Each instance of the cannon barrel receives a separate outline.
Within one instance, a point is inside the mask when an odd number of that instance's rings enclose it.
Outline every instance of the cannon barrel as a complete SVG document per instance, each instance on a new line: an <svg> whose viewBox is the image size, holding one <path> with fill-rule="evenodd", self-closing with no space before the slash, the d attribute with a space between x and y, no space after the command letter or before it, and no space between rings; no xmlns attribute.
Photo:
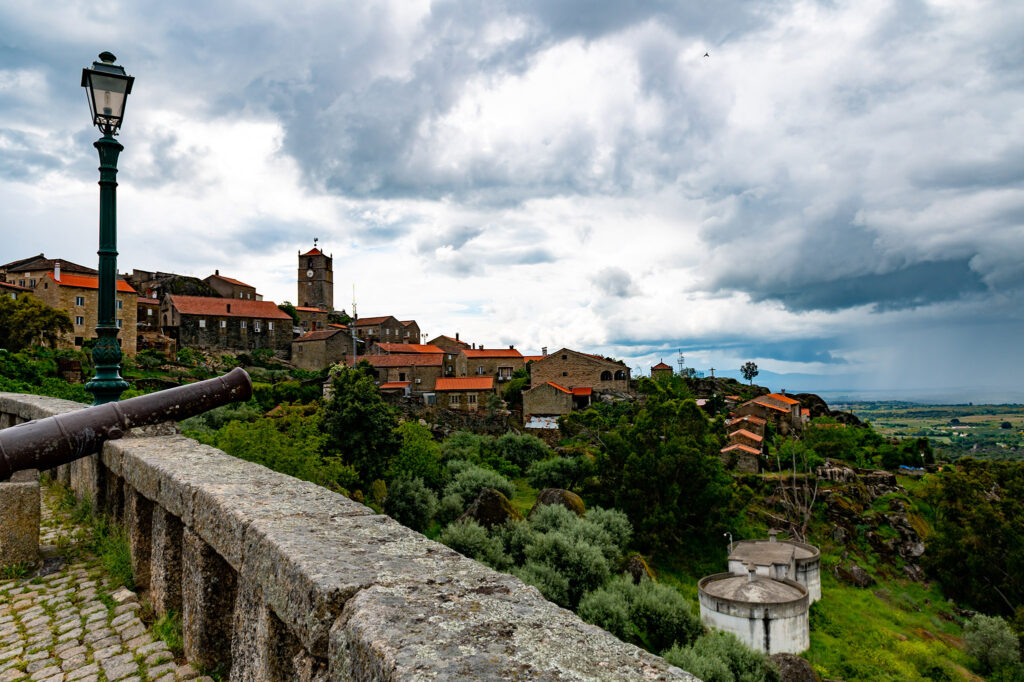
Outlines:
<svg viewBox="0 0 1024 682"><path fill-rule="evenodd" d="M5 480L17 471L28 469L46 470L98 452L105 441L121 438L130 428L184 419L230 402L248 400L252 395L252 380L242 368L236 368L226 375L117 402L108 403L0 429L0 481Z"/></svg>

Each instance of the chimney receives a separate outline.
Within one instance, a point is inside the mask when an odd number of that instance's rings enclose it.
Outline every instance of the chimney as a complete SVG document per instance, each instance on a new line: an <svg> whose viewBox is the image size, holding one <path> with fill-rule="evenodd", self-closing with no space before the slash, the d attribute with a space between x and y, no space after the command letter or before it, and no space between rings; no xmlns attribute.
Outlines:
<svg viewBox="0 0 1024 682"><path fill-rule="evenodd" d="M482 344L480 344L478 348L480 350L484 350L484 345Z"/></svg>
<svg viewBox="0 0 1024 682"><path fill-rule="evenodd" d="M227 305L227 312L230 313L231 311L231 304L229 303L225 305Z"/></svg>
<svg viewBox="0 0 1024 682"><path fill-rule="evenodd" d="M510 344L509 347L510 350L514 350L514 345L512 344Z"/></svg>
<svg viewBox="0 0 1024 682"><path fill-rule="evenodd" d="M219 269L215 269L215 276L219 276Z"/></svg>
<svg viewBox="0 0 1024 682"><path fill-rule="evenodd" d="M60 261L55 261L54 266L54 279L59 282L61 279Z"/></svg>
<svg viewBox="0 0 1024 682"><path fill-rule="evenodd" d="M778 529L773 528L769 530L769 542L776 542L779 531Z"/></svg>
<svg viewBox="0 0 1024 682"><path fill-rule="evenodd" d="M547 347L542 347L541 352L542 356L547 356Z"/></svg>
<svg viewBox="0 0 1024 682"><path fill-rule="evenodd" d="M756 567L754 563L750 562L746 566L748 574L748 582L753 582L756 578Z"/></svg>
<svg viewBox="0 0 1024 682"><path fill-rule="evenodd" d="M457 341L459 341L459 332L456 332L455 339Z"/></svg>

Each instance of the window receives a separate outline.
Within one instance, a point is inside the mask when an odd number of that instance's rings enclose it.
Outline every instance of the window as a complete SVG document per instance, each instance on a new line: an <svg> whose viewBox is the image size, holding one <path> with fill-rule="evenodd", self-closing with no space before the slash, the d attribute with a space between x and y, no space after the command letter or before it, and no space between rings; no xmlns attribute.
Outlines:
<svg viewBox="0 0 1024 682"><path fill-rule="evenodd" d="M626 372L623 370L617 370L615 374L615 379L618 380L625 380L626 378Z"/></svg>
<svg viewBox="0 0 1024 682"><path fill-rule="evenodd" d="M484 367L482 366L478 366L477 369L477 374L480 375L484 374Z"/></svg>
<svg viewBox="0 0 1024 682"><path fill-rule="evenodd" d="M80 296L76 296L78 297L75 297L75 306L76 306L80 307L85 305L85 302L84 297Z"/></svg>
<svg viewBox="0 0 1024 682"><path fill-rule="evenodd" d="M510 379L512 375L513 371L513 367L498 367L498 373L499 379Z"/></svg>
<svg viewBox="0 0 1024 682"><path fill-rule="evenodd" d="M563 371L562 374L563 377L567 377L568 375L569 374L565 371Z"/></svg>
<svg viewBox="0 0 1024 682"><path fill-rule="evenodd" d="M116 303L116 309L118 310L122 310L123 308L123 301L121 300L117 300Z"/></svg>
<svg viewBox="0 0 1024 682"><path fill-rule="evenodd" d="M403 382L406 381L406 375L404 372L400 372L399 375L399 381Z"/></svg>
<svg viewBox="0 0 1024 682"><path fill-rule="evenodd" d="M75 319L75 325L80 326L84 325L84 318L81 316L76 316Z"/></svg>
<svg viewBox="0 0 1024 682"><path fill-rule="evenodd" d="M199 328L206 328L206 320L204 319L199 319L198 324Z"/></svg>
<svg viewBox="0 0 1024 682"><path fill-rule="evenodd" d="M258 333L259 332L261 331L261 325L259 320L255 320L254 323L254 331Z"/></svg>
<svg viewBox="0 0 1024 682"><path fill-rule="evenodd" d="M449 399L449 404L452 405L459 405L460 403L460 395L458 394L452 394Z"/></svg>
<svg viewBox="0 0 1024 682"><path fill-rule="evenodd" d="M78 347L82 346L84 341L83 337L75 337L74 341L74 345Z"/></svg>
<svg viewBox="0 0 1024 682"><path fill-rule="evenodd" d="M31 279L30 282L30 286L34 288L36 286L37 280L35 279Z"/></svg>
<svg viewBox="0 0 1024 682"><path fill-rule="evenodd" d="M227 321L222 319L220 321L220 328L222 329L226 329L227 323Z"/></svg>
<svg viewBox="0 0 1024 682"><path fill-rule="evenodd" d="M153 315L153 310L152 308L148 308L147 311L147 316L150 317Z"/></svg>
<svg viewBox="0 0 1024 682"><path fill-rule="evenodd" d="M242 299L243 297L243 293L241 292L239 292L239 298Z"/></svg>
<svg viewBox="0 0 1024 682"><path fill-rule="evenodd" d="M21 280L19 280L19 286L20 286L24 287L26 285L26 281L23 279Z"/></svg>
<svg viewBox="0 0 1024 682"><path fill-rule="evenodd" d="M274 324L271 320L269 323L268 321L268 329L269 331L273 331L274 329Z"/></svg>
<svg viewBox="0 0 1024 682"><path fill-rule="evenodd" d="M477 400L477 395L475 394L470 394L467 396L467 400L468 404L472 405L476 404Z"/></svg>
<svg viewBox="0 0 1024 682"><path fill-rule="evenodd" d="M117 328L121 329L123 325L123 320L117 318L116 323Z"/></svg>
<svg viewBox="0 0 1024 682"><path fill-rule="evenodd" d="M565 354L564 353L561 357L562 360L567 360L567 355Z"/></svg>
<svg viewBox="0 0 1024 682"><path fill-rule="evenodd" d="M240 328L242 329L246 329L247 327L247 321L243 320L240 323Z"/></svg>
<svg viewBox="0 0 1024 682"><path fill-rule="evenodd" d="M612 374L611 372L606 370L601 373L600 378L601 381L608 381L612 380Z"/></svg>

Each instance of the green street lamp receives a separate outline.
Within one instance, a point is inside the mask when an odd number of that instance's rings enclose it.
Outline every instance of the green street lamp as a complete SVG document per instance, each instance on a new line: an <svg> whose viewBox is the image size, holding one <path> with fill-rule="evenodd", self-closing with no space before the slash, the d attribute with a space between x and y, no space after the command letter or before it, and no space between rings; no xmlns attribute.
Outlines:
<svg viewBox="0 0 1024 682"><path fill-rule="evenodd" d="M134 78L127 75L123 67L114 64L116 57L109 52L102 52L90 68L83 69L81 86L86 89L93 122L104 135L93 144L99 152L100 167L99 267L97 341L93 349L95 376L84 386L94 397L94 405L117 401L129 386L120 375L121 350L117 341L118 329L115 318L117 272L116 227L116 190L117 158L124 147L113 138L121 126L127 96L131 91Z"/></svg>

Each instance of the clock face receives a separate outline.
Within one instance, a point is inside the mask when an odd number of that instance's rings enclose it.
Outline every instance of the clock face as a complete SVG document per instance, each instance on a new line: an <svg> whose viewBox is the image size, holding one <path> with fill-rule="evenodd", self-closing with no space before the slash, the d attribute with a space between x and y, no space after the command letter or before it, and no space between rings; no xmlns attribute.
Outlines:
<svg viewBox="0 0 1024 682"><path fill-rule="evenodd" d="M306 274L308 278L312 278L314 274L314 270L310 269L306 271Z"/></svg>

